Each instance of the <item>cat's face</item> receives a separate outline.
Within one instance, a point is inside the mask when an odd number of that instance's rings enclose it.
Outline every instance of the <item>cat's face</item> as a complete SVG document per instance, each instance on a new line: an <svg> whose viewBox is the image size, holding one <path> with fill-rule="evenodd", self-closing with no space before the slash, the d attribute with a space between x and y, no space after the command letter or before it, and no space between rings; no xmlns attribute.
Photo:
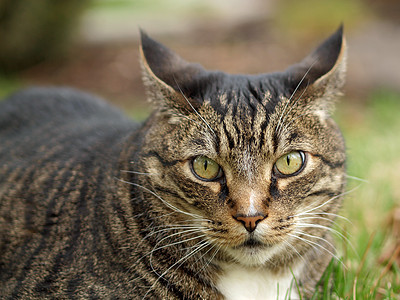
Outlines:
<svg viewBox="0 0 400 300"><path fill-rule="evenodd" d="M249 76L207 72L197 65L188 64L166 48L144 36L142 40L143 46L143 63L151 98L159 105L159 109L153 116L143 149L143 171L150 175L141 182L156 194L166 211L173 210L177 224L189 224L198 228L198 239L208 241L213 249L218 249L218 257L247 265L261 265L276 257L301 256L308 248L313 247L328 229L340 205L340 198L345 186L345 150L341 134L329 114L332 99L342 83L343 71L343 46L341 29L303 61L282 73Z"/></svg>

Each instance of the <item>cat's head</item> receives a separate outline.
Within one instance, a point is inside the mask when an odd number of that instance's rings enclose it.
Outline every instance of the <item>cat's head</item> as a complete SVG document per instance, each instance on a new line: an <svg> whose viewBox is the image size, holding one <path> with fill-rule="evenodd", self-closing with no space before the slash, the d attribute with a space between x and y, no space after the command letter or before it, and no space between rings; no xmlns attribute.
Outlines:
<svg viewBox="0 0 400 300"><path fill-rule="evenodd" d="M159 203L159 209L171 212L176 224L195 224L200 229L199 240L206 240L219 251L224 259L233 260L245 265L258 265L266 263L273 257L286 253L288 257L301 255L323 238L339 207L345 184L345 146L340 132L330 115L335 97L339 95L344 82L346 49L341 27L339 30L326 40L313 52L299 63L282 72L256 75L234 75L206 70L198 64L189 63L167 48L142 33L141 56L145 84L151 101L155 107L155 111L147 123L147 131L141 155L142 172L149 175L140 177L142 185L146 187L149 196Z"/></svg>

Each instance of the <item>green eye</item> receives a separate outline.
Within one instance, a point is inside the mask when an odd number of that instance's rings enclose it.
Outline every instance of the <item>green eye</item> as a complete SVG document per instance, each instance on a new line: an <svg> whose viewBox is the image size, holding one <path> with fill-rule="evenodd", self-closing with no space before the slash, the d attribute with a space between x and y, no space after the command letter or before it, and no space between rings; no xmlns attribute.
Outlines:
<svg viewBox="0 0 400 300"><path fill-rule="evenodd" d="M206 181L211 181L216 179L222 176L222 170L221 168L216 162L209 158L204 156L198 156L193 159L192 164L192 172L200 179Z"/></svg>
<svg viewBox="0 0 400 300"><path fill-rule="evenodd" d="M305 160L305 154L301 151L293 151L282 156L276 161L275 166L275 171L280 175L286 176L295 174L297 172L303 167Z"/></svg>

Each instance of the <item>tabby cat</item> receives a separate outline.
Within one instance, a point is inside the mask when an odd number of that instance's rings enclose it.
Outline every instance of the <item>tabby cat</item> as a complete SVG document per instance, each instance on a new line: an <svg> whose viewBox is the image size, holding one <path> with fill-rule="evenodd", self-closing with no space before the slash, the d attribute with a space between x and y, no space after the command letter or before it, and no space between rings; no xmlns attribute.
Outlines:
<svg viewBox="0 0 400 300"><path fill-rule="evenodd" d="M341 133L330 116L335 97L340 94L345 72L345 45L341 28L301 62L282 72L254 75L232 75L203 69L200 65L187 62L142 32L140 50L144 81L155 110L143 124L134 123L119 111L93 96L68 88L31 88L14 94L0 104L0 299L81 299L274 299L310 297L335 251L330 234L345 188L345 147Z"/></svg>

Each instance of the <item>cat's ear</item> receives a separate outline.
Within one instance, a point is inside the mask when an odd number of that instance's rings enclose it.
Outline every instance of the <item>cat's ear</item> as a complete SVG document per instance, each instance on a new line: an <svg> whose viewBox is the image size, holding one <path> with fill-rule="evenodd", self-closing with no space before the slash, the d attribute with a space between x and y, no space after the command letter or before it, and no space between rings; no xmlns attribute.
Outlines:
<svg viewBox="0 0 400 300"><path fill-rule="evenodd" d="M345 81L346 65L346 43L343 34L343 25L341 25L338 30L321 44L309 55L299 63L292 66L286 70L286 72L292 85L296 90L301 91L305 88L307 89L306 94L312 93L314 97L322 97L327 100L340 94Z"/></svg>
<svg viewBox="0 0 400 300"><path fill-rule="evenodd" d="M174 52L163 45L152 39L145 33L141 30L141 36L140 57L144 83L147 89L149 99L164 110L176 109L182 112L189 112L199 107L202 103L197 99L190 98L190 91L196 78L206 71L199 64L189 63L184 60Z"/></svg>

